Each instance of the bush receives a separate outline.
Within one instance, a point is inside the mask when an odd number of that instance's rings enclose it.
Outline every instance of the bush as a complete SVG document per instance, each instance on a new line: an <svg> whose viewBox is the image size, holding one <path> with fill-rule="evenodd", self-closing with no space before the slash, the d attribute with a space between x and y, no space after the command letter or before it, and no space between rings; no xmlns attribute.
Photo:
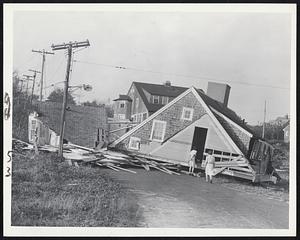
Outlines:
<svg viewBox="0 0 300 240"><path fill-rule="evenodd" d="M102 169L82 166L78 168L68 166L65 162L60 162L56 154L42 153L37 157L34 157L32 152L28 152L26 156L17 155L13 155L12 188L12 226L69 226L78 227L82 226L129 227L136 227L139 221L138 208L136 197L127 191L118 183L112 180L108 176L100 174Z"/></svg>

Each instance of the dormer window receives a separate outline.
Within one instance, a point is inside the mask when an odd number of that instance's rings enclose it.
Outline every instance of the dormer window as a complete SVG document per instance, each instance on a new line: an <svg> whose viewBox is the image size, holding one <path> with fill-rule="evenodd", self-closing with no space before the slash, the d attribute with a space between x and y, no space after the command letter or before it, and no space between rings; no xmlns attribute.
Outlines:
<svg viewBox="0 0 300 240"><path fill-rule="evenodd" d="M155 104L159 104L159 96L155 95L153 95L153 103Z"/></svg>
<svg viewBox="0 0 300 240"><path fill-rule="evenodd" d="M162 104L164 104L164 105L168 103L168 97L164 96L162 98Z"/></svg>
<svg viewBox="0 0 300 240"><path fill-rule="evenodd" d="M125 103L123 102L120 103L120 108L124 108L125 107Z"/></svg>

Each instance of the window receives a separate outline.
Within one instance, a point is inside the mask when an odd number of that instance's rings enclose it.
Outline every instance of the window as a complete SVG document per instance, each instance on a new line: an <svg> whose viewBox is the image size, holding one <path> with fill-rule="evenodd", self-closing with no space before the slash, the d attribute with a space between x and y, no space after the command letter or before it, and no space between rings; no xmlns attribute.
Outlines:
<svg viewBox="0 0 300 240"><path fill-rule="evenodd" d="M118 114L118 119L123 120L125 120L125 114Z"/></svg>
<svg viewBox="0 0 300 240"><path fill-rule="evenodd" d="M193 116L193 110L194 109L190 108L183 107L183 109L181 119L186 120L192 120Z"/></svg>
<svg viewBox="0 0 300 240"><path fill-rule="evenodd" d="M164 138L166 127L166 122L164 121L154 120L153 123L151 133L150 139L153 139L151 140L162 142Z"/></svg>
<svg viewBox="0 0 300 240"><path fill-rule="evenodd" d="M139 104L139 98L136 98L136 100L135 105L137 111Z"/></svg>
<svg viewBox="0 0 300 240"><path fill-rule="evenodd" d="M125 107L125 103L123 102L120 103L120 108L124 108Z"/></svg>
<svg viewBox="0 0 300 240"><path fill-rule="evenodd" d="M143 120L145 120L146 119L148 114L147 113L143 113Z"/></svg>
<svg viewBox="0 0 300 240"><path fill-rule="evenodd" d="M162 104L167 104L168 102L168 97L164 96L162 98Z"/></svg>
<svg viewBox="0 0 300 240"><path fill-rule="evenodd" d="M222 152L217 150L214 150L214 154L222 155Z"/></svg>
<svg viewBox="0 0 300 240"><path fill-rule="evenodd" d="M159 96L153 95L153 103L155 104L159 104Z"/></svg>
<svg viewBox="0 0 300 240"><path fill-rule="evenodd" d="M31 123L31 137L30 135L32 142L34 139L36 128L36 120L32 120Z"/></svg>
<svg viewBox="0 0 300 240"><path fill-rule="evenodd" d="M141 139L136 137L130 137L129 145L129 149L138 150L140 149L140 143Z"/></svg>
<svg viewBox="0 0 300 240"><path fill-rule="evenodd" d="M137 114L137 122L141 122L141 114Z"/></svg>

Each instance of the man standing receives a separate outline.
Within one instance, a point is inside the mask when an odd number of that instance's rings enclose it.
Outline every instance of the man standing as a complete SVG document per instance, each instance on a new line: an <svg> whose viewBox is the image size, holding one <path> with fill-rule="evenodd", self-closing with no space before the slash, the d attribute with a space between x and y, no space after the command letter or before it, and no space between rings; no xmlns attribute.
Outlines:
<svg viewBox="0 0 300 240"><path fill-rule="evenodd" d="M195 147L193 147L190 153L189 166L189 174L194 174L195 162L197 151L193 148Z"/></svg>
<svg viewBox="0 0 300 240"><path fill-rule="evenodd" d="M215 158L216 157L212 156L212 152L213 151L209 150L208 155L206 158L205 163L205 168L206 182L208 182L208 180L211 184L212 183L213 173L214 175L213 171L215 166Z"/></svg>

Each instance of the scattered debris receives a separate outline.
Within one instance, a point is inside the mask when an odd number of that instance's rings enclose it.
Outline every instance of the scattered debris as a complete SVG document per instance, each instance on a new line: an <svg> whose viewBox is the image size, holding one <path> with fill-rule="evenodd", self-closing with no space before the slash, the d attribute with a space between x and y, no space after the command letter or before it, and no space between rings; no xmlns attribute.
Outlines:
<svg viewBox="0 0 300 240"><path fill-rule="evenodd" d="M119 152L115 152L107 149L107 148L96 150L71 144L64 144L64 151L63 155L70 167L71 166L80 167L80 165L85 164L92 164L101 167L105 167L118 172L123 171L135 174L137 173L133 170L127 168L130 167L137 167L145 169L147 171L153 169L172 175L180 175L181 170L181 166L177 164L168 163L155 161L152 159L148 159L145 157L137 156L134 154L127 154ZM13 145L19 147L15 147L14 150L19 149L21 153L23 150L34 150L34 145L20 141L16 139L13 139ZM38 147L38 150L44 152L57 152L58 149L52 146L46 145L44 146Z"/></svg>

